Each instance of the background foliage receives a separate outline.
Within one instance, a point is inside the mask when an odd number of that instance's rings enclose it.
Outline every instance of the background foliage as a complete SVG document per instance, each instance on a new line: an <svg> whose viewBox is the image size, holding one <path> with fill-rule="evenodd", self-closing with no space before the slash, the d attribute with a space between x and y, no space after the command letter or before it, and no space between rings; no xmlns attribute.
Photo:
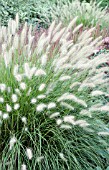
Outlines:
<svg viewBox="0 0 109 170"><path fill-rule="evenodd" d="M1 0L0 3L0 21L2 24L3 25L7 25L7 23L10 17L11 18L15 18L16 13L19 13L20 19L21 24L22 22L27 21L30 25L31 23L33 24L37 24L35 23L40 22L41 24L45 23L45 20L47 23L47 19L46 16L50 9L50 6L53 5L54 2L52 0L52 2L48 0L47 1L41 0L14 0L16 1L10 0ZM40 21L41 18L41 22ZM39 15L40 14L42 15Z"/></svg>
<svg viewBox="0 0 109 170"><path fill-rule="evenodd" d="M42 26L46 27L51 24L48 23L52 20L50 13L51 9L55 7L54 6L56 7L58 1L56 0L22 0L0 0L0 22L1 24L6 26L9 19L10 18L15 18L16 13L18 12L20 16L20 21L21 23L25 21L27 21L29 25L30 24L36 25L36 23L40 23L41 27ZM109 1L107 0L103 0L101 4L102 7L106 7L104 6L109 5ZM68 1L64 0L59 0L65 2L65 3ZM86 0L85 2L90 2L90 0ZM101 2L99 1L101 0L97 0L97 3ZM75 2L71 0L70 0L70 2ZM83 0L81 0L79 1L83 2Z"/></svg>

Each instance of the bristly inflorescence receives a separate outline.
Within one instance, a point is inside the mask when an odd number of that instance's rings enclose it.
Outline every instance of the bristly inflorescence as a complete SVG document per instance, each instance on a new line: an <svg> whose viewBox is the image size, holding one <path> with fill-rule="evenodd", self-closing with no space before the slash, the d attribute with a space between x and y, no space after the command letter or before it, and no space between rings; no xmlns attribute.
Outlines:
<svg viewBox="0 0 109 170"><path fill-rule="evenodd" d="M52 23L47 34L43 33L36 44L35 50L32 46L33 39L31 26L29 27L28 36L28 43L25 42L27 25L25 25L19 37L17 32L18 28L18 16L16 16L16 21L9 21L8 29L3 27L1 28L2 35L0 39L2 43L1 58L4 62L5 68L4 76L6 80L0 79L1 82L0 87L0 126L6 124L5 128L10 130L13 136L10 140L10 151L17 142L15 134L21 127L25 132L32 131L34 119L36 119L35 126L38 126L38 123L44 121L49 123L46 126L50 127L53 122L53 128L58 128L62 130L71 130L75 127L78 126L84 130L90 131L99 135L108 135L108 132L103 128L95 130L93 126L93 120L103 113L109 113L109 102L104 103L98 99L103 96L109 97L107 90L107 86L109 82L109 79L103 70L108 70L108 67L103 65L108 59L108 55L101 54L95 57L89 58L89 57L93 52L102 42L101 36L93 41L91 35L95 28L85 31L79 36L76 44L69 38L70 34L69 30L73 27L77 19L77 17L67 26L69 27L62 28L60 23L56 26L55 22ZM34 156L31 148L26 148L26 154L29 160ZM38 162L44 159L43 155L40 154L38 158ZM60 158L66 161L63 153L60 153ZM73 34L78 31L79 27L73 29ZM22 163L22 170L26 169L26 165ZM11 77L13 82L11 84ZM8 31L7 35L4 34ZM10 22L12 23L11 27Z"/></svg>

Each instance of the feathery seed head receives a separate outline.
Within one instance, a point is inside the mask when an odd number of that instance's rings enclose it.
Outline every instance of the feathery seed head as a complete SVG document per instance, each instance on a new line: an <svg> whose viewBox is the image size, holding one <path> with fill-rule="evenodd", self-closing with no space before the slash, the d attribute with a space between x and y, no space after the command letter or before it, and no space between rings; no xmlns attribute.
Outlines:
<svg viewBox="0 0 109 170"><path fill-rule="evenodd" d="M39 88L39 91L45 90L44 89L46 85L47 84L41 84Z"/></svg>
<svg viewBox="0 0 109 170"><path fill-rule="evenodd" d="M9 145L10 143L10 151L14 145L17 141L16 137L12 137L10 140Z"/></svg>
<svg viewBox="0 0 109 170"><path fill-rule="evenodd" d="M9 117L8 113L4 113L3 116L4 121L5 120L9 118Z"/></svg>
<svg viewBox="0 0 109 170"><path fill-rule="evenodd" d="M66 162L67 160L64 156L64 154L63 153L59 153L60 158L64 161Z"/></svg>
<svg viewBox="0 0 109 170"><path fill-rule="evenodd" d="M41 157L37 157L36 161L37 159L37 162L41 162L44 158L44 156L39 156Z"/></svg>
<svg viewBox="0 0 109 170"><path fill-rule="evenodd" d="M18 98L16 94L12 94L12 102L15 103L17 102Z"/></svg>
<svg viewBox="0 0 109 170"><path fill-rule="evenodd" d="M37 104L36 111L40 112L44 111L44 110L47 106L43 103L42 103L38 105Z"/></svg>
<svg viewBox="0 0 109 170"><path fill-rule="evenodd" d="M48 109L51 109L56 107L56 103L52 102L48 104Z"/></svg>
<svg viewBox="0 0 109 170"><path fill-rule="evenodd" d="M0 97L0 103L3 103L4 102L4 98L2 97Z"/></svg>
<svg viewBox="0 0 109 170"><path fill-rule="evenodd" d="M14 104L14 110L18 110L20 108L20 104L19 103L15 103L17 104Z"/></svg>
<svg viewBox="0 0 109 170"><path fill-rule="evenodd" d="M26 165L24 164L21 165L21 170L27 170Z"/></svg>
<svg viewBox="0 0 109 170"><path fill-rule="evenodd" d="M29 160L31 160L33 156L32 151L32 149L30 148L26 148L26 154Z"/></svg>
<svg viewBox="0 0 109 170"><path fill-rule="evenodd" d="M6 110L7 112L11 112L12 110L11 106L8 104L6 104Z"/></svg>
<svg viewBox="0 0 109 170"><path fill-rule="evenodd" d="M0 111L0 117L2 117L2 111Z"/></svg>
<svg viewBox="0 0 109 170"><path fill-rule="evenodd" d="M26 88L26 84L23 82L20 83L20 88L23 90L27 89Z"/></svg>
<svg viewBox="0 0 109 170"><path fill-rule="evenodd" d="M36 98L32 98L31 101L32 104L35 104L37 102Z"/></svg>
<svg viewBox="0 0 109 170"><path fill-rule="evenodd" d="M22 117L21 119L24 124L27 124L27 118L26 117Z"/></svg>

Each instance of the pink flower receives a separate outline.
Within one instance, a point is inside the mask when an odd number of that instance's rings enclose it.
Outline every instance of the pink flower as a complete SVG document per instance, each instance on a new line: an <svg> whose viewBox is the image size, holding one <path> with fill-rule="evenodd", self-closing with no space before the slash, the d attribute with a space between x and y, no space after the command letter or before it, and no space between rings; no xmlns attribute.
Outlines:
<svg viewBox="0 0 109 170"><path fill-rule="evenodd" d="M104 38L104 43L109 43L109 37L105 37L107 38Z"/></svg>

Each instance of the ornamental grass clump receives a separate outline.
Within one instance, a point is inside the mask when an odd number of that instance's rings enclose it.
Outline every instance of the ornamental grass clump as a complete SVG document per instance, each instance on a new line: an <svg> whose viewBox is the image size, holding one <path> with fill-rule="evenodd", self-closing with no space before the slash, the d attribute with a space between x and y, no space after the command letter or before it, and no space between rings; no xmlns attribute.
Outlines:
<svg viewBox="0 0 109 170"><path fill-rule="evenodd" d="M56 4L51 6L51 11L50 9L51 17L52 19L58 21L56 22L62 21L63 24L66 25L76 16L80 16L79 17L77 21L78 24L82 24L80 23L82 22L84 26L89 26L87 27L94 26L98 23L99 25L100 23L101 28L107 27L109 24L109 20L108 22L109 15L107 11L107 6L104 8L100 6L102 2L101 0L98 4L96 1L91 0L89 3L85 1L80 2L80 0L71 0L73 1L67 0L60 0L59 2L58 0Z"/></svg>
<svg viewBox="0 0 109 170"><path fill-rule="evenodd" d="M109 129L108 122L109 104L105 97L109 97L108 87L109 79L104 72L109 69L108 67L102 65L109 59L108 54L101 54L95 57L89 57L93 52L102 42L101 36L94 40L91 36L95 28L82 32L75 44L73 42L69 37L71 28L73 30L72 34L75 34L79 27L74 27L77 17L72 20L67 27L62 28L60 23L57 25L53 22L47 32L42 33L38 40L39 41L34 41L34 37L32 33L32 29L31 25L27 35L26 33L27 28L26 23L20 34L18 34L19 27L18 23L19 19L17 14L16 20L9 21L8 27L0 27L0 42L1 46L0 55L0 163L1 169L33 170L43 170L47 169L60 170L72 169L79 170L95 169L96 167L100 167L104 169L109 165Z"/></svg>

